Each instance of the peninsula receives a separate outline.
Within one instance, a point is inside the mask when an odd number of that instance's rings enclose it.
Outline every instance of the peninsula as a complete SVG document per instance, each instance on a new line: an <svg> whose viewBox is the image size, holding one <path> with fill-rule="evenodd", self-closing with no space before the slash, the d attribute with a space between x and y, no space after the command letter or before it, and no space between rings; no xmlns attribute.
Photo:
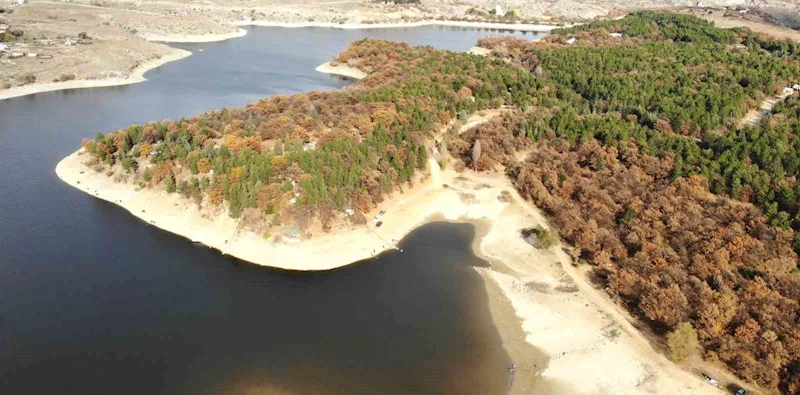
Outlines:
<svg viewBox="0 0 800 395"><path fill-rule="evenodd" d="M486 57L368 39L355 42L323 68L365 76L346 90L270 97L245 107L215 111L184 119L136 125L85 141L81 149L58 164L57 174L72 186L122 206L154 225L251 262L299 270L323 270L345 265L390 249L407 232L432 218L483 219L491 225L477 252L508 265L510 273L528 271L528 276L510 279L498 272L489 273L507 292L525 323L535 327L536 303L518 289L517 278L542 301L550 291L574 289L601 306L615 302L655 338L664 339L663 349L675 363L703 361L704 369L718 369L726 381L769 391L799 391L800 332L795 324L798 313L798 197L800 100L786 88L800 81L800 45L741 28L724 29L687 14L639 12L620 19L553 30L544 40L484 39L478 43ZM674 374L650 375L651 363L633 373L607 382L578 382L583 393L612 388L622 393L644 382L658 392L712 391L699 380ZM588 369L602 369L604 355L595 344L582 344L576 337L571 361L592 361ZM777 94L785 98L753 126L740 123L741 118ZM568 381L567 367L558 362L554 340L543 345L552 357L546 375ZM637 355L631 345L645 343L631 325L624 327L624 356ZM525 267L527 258L556 263L560 269ZM616 344L616 331L599 342ZM675 365L664 362L657 371L670 371ZM540 207L552 228L528 202ZM725 367L749 385L720 370Z"/></svg>

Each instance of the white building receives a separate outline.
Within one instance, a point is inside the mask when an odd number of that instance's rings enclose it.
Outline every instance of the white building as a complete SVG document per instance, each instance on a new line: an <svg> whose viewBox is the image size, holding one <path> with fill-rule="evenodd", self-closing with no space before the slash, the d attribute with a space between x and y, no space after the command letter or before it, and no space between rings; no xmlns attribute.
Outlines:
<svg viewBox="0 0 800 395"><path fill-rule="evenodd" d="M573 37L573 38L568 39L566 42L567 44L571 45L575 43L576 41L577 43L577 39Z"/></svg>

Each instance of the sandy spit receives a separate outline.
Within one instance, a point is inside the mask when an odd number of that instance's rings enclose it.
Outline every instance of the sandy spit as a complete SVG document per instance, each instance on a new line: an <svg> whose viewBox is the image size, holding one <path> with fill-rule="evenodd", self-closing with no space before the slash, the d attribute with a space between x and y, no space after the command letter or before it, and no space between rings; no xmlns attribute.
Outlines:
<svg viewBox="0 0 800 395"><path fill-rule="evenodd" d="M355 68L343 65L334 66L329 63L331 62L327 62L314 69L319 72L328 74L341 76L349 78L357 79L362 79L368 75L364 72Z"/></svg>
<svg viewBox="0 0 800 395"><path fill-rule="evenodd" d="M378 23L370 24L348 23L341 24L337 23L306 22L292 23L264 21L240 21L235 24L242 26L247 25L251 25L273 27L298 28L303 27L321 27L347 29L366 29L389 28L401 28L427 26L433 25L455 27L460 27L480 29L492 29L535 32L548 32L561 26L550 25L528 24L521 23L517 24L482 22L454 21L434 20L426 20L426 21L392 23Z"/></svg>
<svg viewBox="0 0 800 395"><path fill-rule="evenodd" d="M144 75L147 71L161 66L167 63L181 59L190 56L191 52L179 49L175 49L171 53L140 65L130 72L129 77L116 79L112 78L89 80L75 80L63 82L45 83L37 83L4 90L0 90L0 100L43 92L71 89L90 88L116 86L132 84L145 81Z"/></svg>
<svg viewBox="0 0 800 395"><path fill-rule="evenodd" d="M462 213L451 211L457 204L458 195L435 192L442 190L437 164L431 159L432 176L402 194L397 193L391 198L392 203L381 208L388 211L382 218L385 225L377 229L370 220L369 225L337 230L295 243L276 241L245 231L237 232L238 222L223 212L209 216L199 212L195 206L176 194L168 195L165 191L148 189L139 190L135 185L115 182L104 174L96 172L83 163L90 157L81 149L59 162L55 170L58 177L68 184L94 196L121 206L145 222L246 261L261 265L290 270L327 270L348 265L358 261L370 258L388 249L395 248L394 244L415 228L422 225L435 215L444 214L446 218L457 219Z"/></svg>

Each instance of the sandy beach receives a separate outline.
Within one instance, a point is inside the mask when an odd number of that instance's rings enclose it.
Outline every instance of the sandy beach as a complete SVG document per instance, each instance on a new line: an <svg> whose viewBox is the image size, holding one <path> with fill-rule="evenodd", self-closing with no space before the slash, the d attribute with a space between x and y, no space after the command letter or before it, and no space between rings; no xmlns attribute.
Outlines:
<svg viewBox="0 0 800 395"><path fill-rule="evenodd" d="M332 66L329 61L315 68L316 71L323 73L340 76L348 78L361 79L368 75L362 71L355 68L343 65Z"/></svg>
<svg viewBox="0 0 800 395"><path fill-rule="evenodd" d="M212 217L205 217L190 203L176 194L170 195L163 191L149 189L139 190L132 184L117 183L103 173L98 173L84 165L83 161L89 158L81 149L61 161L56 168L56 174L65 182L94 196L121 206L139 218L160 228L213 248L246 261L261 265L290 270L329 270L372 257L387 249L394 248L394 243L434 215L441 214L450 219L460 219L462 212L452 210L458 207L456 194L442 189L440 173L435 162L431 160L432 175L415 187L402 194L397 193L393 196L392 204L380 208L388 211L383 217L384 227L362 226L321 235L296 243L274 242L249 232L237 232L238 222L222 212Z"/></svg>
<svg viewBox="0 0 800 395"><path fill-rule="evenodd" d="M491 269L477 268L488 284L494 284L502 290L502 296L513 308L523 329L525 341L550 357L538 380L532 380L531 387L515 388L515 393L599 394L721 394L722 392L671 362L655 350L631 323L630 317L600 290L593 288L586 276L587 267L579 269L572 266L571 259L558 247L543 251L530 246L520 235L520 230L538 225L547 226L546 220L538 210L520 197L502 174L472 174L467 178L480 189L475 192L479 206L487 205L493 191L509 190L512 201L490 217L488 230L478 244L475 252L491 263Z"/></svg>

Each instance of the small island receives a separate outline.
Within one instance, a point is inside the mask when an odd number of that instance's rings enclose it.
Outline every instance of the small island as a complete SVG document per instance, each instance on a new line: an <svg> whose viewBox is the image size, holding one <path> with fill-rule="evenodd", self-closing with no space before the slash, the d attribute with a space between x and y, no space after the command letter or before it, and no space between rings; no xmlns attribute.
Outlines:
<svg viewBox="0 0 800 395"><path fill-rule="evenodd" d="M702 357L711 364L720 363L755 387L789 393L800 391L800 349L797 253L800 249L798 197L800 102L792 87L800 81L800 45L738 28L724 30L691 15L639 11L622 19L556 29L543 40L483 39L477 56L364 38L354 43L320 70L361 79L345 90L271 97L242 108L223 109L184 119L136 125L85 141L79 150L62 161L55 170L62 180L88 193L121 206L151 224L253 263L296 270L325 270L350 264L393 248L406 233L433 218L481 219L491 224L490 243L511 245L524 239L537 247L541 256L505 254L507 260L564 258L564 269L581 287L594 283L665 344L664 350L675 363ZM534 228L540 213L546 216L553 229ZM772 103L769 111L758 113L766 100Z"/></svg>

